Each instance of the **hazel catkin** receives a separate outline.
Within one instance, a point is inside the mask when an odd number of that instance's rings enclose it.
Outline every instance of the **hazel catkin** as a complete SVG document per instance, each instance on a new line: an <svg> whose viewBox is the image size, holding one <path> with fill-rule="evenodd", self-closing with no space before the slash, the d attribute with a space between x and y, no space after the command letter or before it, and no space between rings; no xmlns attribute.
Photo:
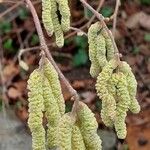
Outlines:
<svg viewBox="0 0 150 150"><path fill-rule="evenodd" d="M58 47L62 47L64 44L64 37L63 32L61 26L59 22L59 19L57 15L57 4L55 0L51 0L51 6L52 10L51 8L51 13L53 25L55 36L56 40L56 44Z"/></svg>
<svg viewBox="0 0 150 150"><path fill-rule="evenodd" d="M123 73L119 72L118 73L114 73L112 77L112 81L114 78L115 84L114 82L116 89L116 93L117 97L116 104L116 116L114 124L118 137L118 138L123 139L126 137L126 127L125 120L127 113L128 110L130 105L130 98L127 86L126 76Z"/></svg>
<svg viewBox="0 0 150 150"><path fill-rule="evenodd" d="M59 10L61 15L61 26L63 31L65 32L69 30L70 28L70 19L71 13L70 15L70 10L68 2L68 0L56 0L56 2L57 2L59 6Z"/></svg>
<svg viewBox="0 0 150 150"><path fill-rule="evenodd" d="M59 79L58 74L51 63L50 63L48 59L45 59L44 70L45 77L47 78L51 87L51 89L55 99L56 99L58 107L59 107L59 111L61 115L62 116L65 112L65 104L61 89L61 87Z"/></svg>
<svg viewBox="0 0 150 150"><path fill-rule="evenodd" d="M43 127L42 122L44 107L44 102L42 94L43 94L42 85L42 75L40 70L39 69L35 69L31 74L28 81L28 86L29 92L28 96L29 106L28 112L29 110L29 115L28 124L32 134L32 146L33 150L46 150L45 143L45 131Z"/></svg>
<svg viewBox="0 0 150 150"><path fill-rule="evenodd" d="M52 10L51 5L51 0L42 0L42 20L45 28L49 36L50 35L51 36L53 34L54 30L52 21L51 10L52 12L51 8Z"/></svg>
<svg viewBox="0 0 150 150"><path fill-rule="evenodd" d="M101 140L100 138L97 134L97 130L98 126L96 119L94 116L94 115L88 107L88 106L81 102L80 101L79 108L77 113L78 119L78 124L81 132L87 149L90 150L101 150Z"/></svg>
<svg viewBox="0 0 150 150"><path fill-rule="evenodd" d="M72 145L71 141L72 133L73 126L75 122L75 121L71 115L72 114L67 114L63 115L59 123L59 132L60 136L59 134L59 139L61 150L70 150L72 149Z"/></svg>
<svg viewBox="0 0 150 150"><path fill-rule="evenodd" d="M97 45L96 40L98 32L100 31L99 24L97 21L96 23L91 25L88 31L88 35L89 51L89 58L91 62L90 73L92 77L97 77L101 69L101 68L97 59Z"/></svg>
<svg viewBox="0 0 150 150"><path fill-rule="evenodd" d="M126 78L128 85L128 89L130 96L131 102L130 107L129 109L134 113L138 113L140 110L140 104L139 106L138 102L136 98L137 88L137 82L131 68L126 62L122 62L122 64L119 68L119 69L126 77Z"/></svg>
<svg viewBox="0 0 150 150"><path fill-rule="evenodd" d="M106 113L106 115L108 115L107 119L109 116L112 121L115 119L116 113L116 102L112 94L110 93L109 92L107 87L109 79L111 78L113 72L116 68L118 65L118 63L116 59L117 58L110 60L103 68L102 72L101 72L97 78L96 88L97 92L97 93L99 97L102 101L102 111L100 112L105 113ZM108 121L106 120L102 120L106 122L103 123L111 122L108 120ZM107 110L107 113L106 112Z"/></svg>
<svg viewBox="0 0 150 150"><path fill-rule="evenodd" d="M83 138L83 137L79 128L78 125L74 125L72 131L72 150L86 150L85 144Z"/></svg>

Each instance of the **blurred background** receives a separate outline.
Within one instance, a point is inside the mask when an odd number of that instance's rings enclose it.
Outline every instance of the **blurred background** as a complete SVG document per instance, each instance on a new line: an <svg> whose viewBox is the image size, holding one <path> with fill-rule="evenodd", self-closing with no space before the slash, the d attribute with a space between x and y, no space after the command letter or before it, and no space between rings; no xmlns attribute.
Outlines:
<svg viewBox="0 0 150 150"><path fill-rule="evenodd" d="M95 88L95 80L91 78L89 72L90 62L88 56L88 48L87 37L83 35L81 36L74 31L70 31L65 34L65 46L60 49L55 46L53 38L49 38L43 28L48 46L59 67L72 85L79 93L83 102L87 104L95 114L96 117L99 124L99 133L103 141L103 150L150 150L150 0L121 0L121 6L119 9L115 34L115 39L120 52L123 54L122 60L126 60L131 66L138 82L138 90L137 97L142 109L140 113L136 115L134 115L129 112L126 119L128 134L126 140L121 140L117 139L115 132L111 129L106 128L102 122L99 114L101 103L96 95ZM31 139L29 130L27 126L28 110L27 91L26 86L29 75L38 64L39 56L39 40L33 21L32 17L29 11L25 6L22 1L13 1L13 3L0 3L0 86L0 150L31 150ZM70 5L72 16L72 22L71 26L82 29L85 32L87 32L87 23L93 15L89 10L83 8L79 0L70 0ZM102 13L105 17L109 17L113 14L115 6L115 0L105 0L103 5L99 12ZM72 102L70 102L68 93L63 84L62 85L63 92L66 103L66 112L70 111L72 106ZM23 70L18 64L18 55L23 48L25 53L22 53L21 59L27 63L29 67L28 71ZM41 0L32 0L40 19L41 19ZM102 0L86 0L96 10ZM107 23L109 28L113 27L111 21ZM6 108L3 106L5 102Z"/></svg>

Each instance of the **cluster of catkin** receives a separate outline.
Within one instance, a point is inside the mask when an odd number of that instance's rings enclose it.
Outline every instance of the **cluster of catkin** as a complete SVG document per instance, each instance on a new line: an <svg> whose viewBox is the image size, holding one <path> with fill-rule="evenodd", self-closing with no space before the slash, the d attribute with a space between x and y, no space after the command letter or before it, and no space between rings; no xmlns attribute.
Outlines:
<svg viewBox="0 0 150 150"><path fill-rule="evenodd" d="M64 44L64 36L63 32L65 32L69 30L70 26L70 15L71 17L70 10L68 4L68 0L42 0L42 18L44 26L49 36L52 36L54 32L56 40L56 44L58 47L62 47Z"/></svg>
<svg viewBox="0 0 150 150"><path fill-rule="evenodd" d="M123 139L126 137L126 127L125 120L127 113L128 109L134 113L138 113L140 111L140 107L136 98L137 86L137 82L133 73L132 72L131 67L124 61L120 61L118 57L115 54L112 42L105 28L102 28L102 27L99 22L94 23L96 24L91 25L88 32L89 44L89 56L91 61L91 65L90 72L91 76L97 78L96 87L97 93L99 97L102 101L101 117L105 125L109 127L113 127L114 124L114 126L118 136L118 138Z"/></svg>
<svg viewBox="0 0 150 150"><path fill-rule="evenodd" d="M65 113L65 105L57 72L52 65L46 58L42 58L41 62L42 66L32 72L29 78L28 83L28 87L29 91L28 95L29 99L28 98L29 104L29 115L28 124L32 134L32 144L33 150L46 150L47 148L51 149L55 148L61 150L101 150L101 141L97 133L98 124L97 123L93 113L91 111L84 103L80 102L75 116L73 112ZM47 129L44 128L42 123L43 117L43 113L47 119Z"/></svg>

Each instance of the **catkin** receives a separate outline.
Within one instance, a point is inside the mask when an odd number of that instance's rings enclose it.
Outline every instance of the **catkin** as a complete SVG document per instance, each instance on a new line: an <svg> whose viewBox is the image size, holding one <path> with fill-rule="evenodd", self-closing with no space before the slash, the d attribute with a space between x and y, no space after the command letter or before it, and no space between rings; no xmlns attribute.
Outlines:
<svg viewBox="0 0 150 150"><path fill-rule="evenodd" d="M43 85L43 94L45 109L46 112L45 113L46 116L49 124L53 126L56 126L58 123L61 116L59 109L58 104L52 92L52 90L49 82L47 78L44 78Z"/></svg>
<svg viewBox="0 0 150 150"><path fill-rule="evenodd" d="M98 61L99 65L101 69L101 71L103 67L107 64L106 53L106 47L105 49L106 44L105 39L102 34L98 34L100 35L97 35L96 41L97 45L96 50L96 57Z"/></svg>
<svg viewBox="0 0 150 150"><path fill-rule="evenodd" d="M118 138L123 139L126 137L126 129L125 118L127 114L126 112L128 111L130 104L130 98L127 86L126 76L123 73L119 72L118 73L114 73L112 79L112 81L114 77L114 79L116 90L117 99L116 110L116 116L115 121L114 123L115 127L118 137Z"/></svg>
<svg viewBox="0 0 150 150"><path fill-rule="evenodd" d="M88 106L81 102L80 101L79 109L77 113L78 118L78 122L80 129L81 132L87 149L90 150L101 150L101 140L99 136L97 135L97 131L98 125L95 117L94 116L94 115L88 107Z"/></svg>
<svg viewBox="0 0 150 150"><path fill-rule="evenodd" d="M97 78L96 88L97 92L97 93L99 97L102 101L102 113L106 113L106 116L108 113L108 115L112 121L115 119L116 113L116 102L112 94L110 93L109 92L108 87L107 89L108 82L111 77L113 72L116 68L118 65L116 59L113 59L109 61L104 67L102 71ZM107 122L111 122L108 120L109 121L104 120L102 121L106 121L104 123L106 122L107 125ZM107 114L106 112L107 110Z"/></svg>
<svg viewBox="0 0 150 150"><path fill-rule="evenodd" d="M105 39L106 47L106 57L108 61L114 58L115 51L113 46L112 41L105 28L102 28L101 34L102 34Z"/></svg>
<svg viewBox="0 0 150 150"><path fill-rule="evenodd" d="M58 140L59 140L60 144L61 150L70 150L72 149L72 145L71 141L72 133L73 126L75 122L71 115L70 114L67 114L63 115L59 123L59 135L60 133L59 137L60 136Z"/></svg>
<svg viewBox="0 0 150 150"><path fill-rule="evenodd" d="M137 82L131 68L126 62L122 62L122 64L119 68L119 69L126 77L126 78L128 85L128 89L130 96L131 102L130 107L129 109L134 113L138 113L140 110L140 104L139 106L138 102L136 98L137 88Z"/></svg>
<svg viewBox="0 0 150 150"><path fill-rule="evenodd" d="M70 26L70 19L71 13L70 15L70 10L68 2L68 0L56 0L56 2L57 2L59 6L59 10L61 15L61 26L63 31L65 32L69 30Z"/></svg>
<svg viewBox="0 0 150 150"><path fill-rule="evenodd" d="M29 107L29 115L28 124L32 134L32 146L33 150L46 150L45 145L45 131L43 127L42 122L44 106L43 94L42 85L42 75L40 70L39 69L35 69L31 74L28 81L28 87L29 91L30 91L28 95Z"/></svg>
<svg viewBox="0 0 150 150"><path fill-rule="evenodd" d="M44 69L44 73L49 82L49 83L51 87L51 89L55 99L56 99L58 107L59 107L59 111L61 115L62 116L65 112L65 104L61 89L61 87L59 79L58 74L51 63L50 63L48 59L45 59Z"/></svg>
<svg viewBox="0 0 150 150"><path fill-rule="evenodd" d="M51 0L51 9L52 7L51 13L53 25L55 36L56 40L56 44L58 47L62 47L64 44L64 37L63 32L61 26L59 22L59 19L57 15L57 4L55 0Z"/></svg>
<svg viewBox="0 0 150 150"><path fill-rule="evenodd" d="M51 5L51 0L42 0L42 20L45 28L49 36L50 35L51 36L53 34L54 30L52 21L51 10L52 12L51 8L52 10Z"/></svg>
<svg viewBox="0 0 150 150"><path fill-rule="evenodd" d="M96 40L99 30L100 32L99 24L98 22L94 24L90 26L90 27L88 31L88 35L89 51L89 58L91 62L91 64L90 73L92 77L97 77L99 73L101 70L101 68L98 62L97 57L97 44Z"/></svg>
<svg viewBox="0 0 150 150"><path fill-rule="evenodd" d="M74 125L72 131L72 150L86 150L85 144L83 138L83 137L79 128L77 125Z"/></svg>
<svg viewBox="0 0 150 150"><path fill-rule="evenodd" d="M59 131L58 126L52 126L48 125L47 134L47 144L48 148L50 148L51 149L60 147L59 144L59 139L58 141L59 137Z"/></svg>

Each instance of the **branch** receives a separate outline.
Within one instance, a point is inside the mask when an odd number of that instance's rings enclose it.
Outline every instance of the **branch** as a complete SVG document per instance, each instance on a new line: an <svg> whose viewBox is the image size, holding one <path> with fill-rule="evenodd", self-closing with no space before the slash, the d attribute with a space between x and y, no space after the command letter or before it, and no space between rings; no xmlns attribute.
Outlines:
<svg viewBox="0 0 150 150"><path fill-rule="evenodd" d="M98 12L99 12L104 3L105 0L100 0L99 4L96 10ZM94 14L87 24L88 28L89 27L95 18L96 17L95 14Z"/></svg>
<svg viewBox="0 0 150 150"><path fill-rule="evenodd" d="M115 9L113 16L112 16L114 20L113 21L113 31L112 32L114 36L115 34L116 26L117 18L119 7L121 4L120 0L116 0L116 4Z"/></svg>
<svg viewBox="0 0 150 150"><path fill-rule="evenodd" d="M29 0L25 0L26 3L31 12L31 14L32 14L36 29L39 37L41 48L41 49L46 55L49 60L52 64L56 70L58 74L61 81L63 81L63 82L66 86L71 96L71 98L75 100L75 101L79 101L79 95L78 95L76 90L73 89L73 88L65 77L62 73L58 66L57 65L52 57L51 53L50 52L46 43L42 29L39 18L38 17L37 13L31 1Z"/></svg>
<svg viewBox="0 0 150 150"><path fill-rule="evenodd" d="M80 0L81 3L83 3L83 5L89 9L100 21L103 26L106 30L111 39L111 40L113 44L114 49L116 54L119 53L118 49L113 36L111 32L108 28L104 20L106 19L101 15L103 14L101 14L94 9L84 0Z"/></svg>

